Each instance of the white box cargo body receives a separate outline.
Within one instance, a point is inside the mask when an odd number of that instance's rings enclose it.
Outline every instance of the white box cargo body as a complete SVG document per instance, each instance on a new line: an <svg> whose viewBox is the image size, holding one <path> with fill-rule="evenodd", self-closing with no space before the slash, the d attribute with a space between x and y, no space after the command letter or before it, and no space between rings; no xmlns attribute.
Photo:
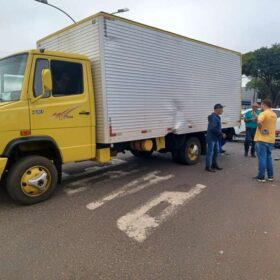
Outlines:
<svg viewBox="0 0 280 280"><path fill-rule="evenodd" d="M91 61L95 94L97 130L97 143L113 143L151 138L164 136L171 132L180 134L205 131L207 127L207 117L212 112L214 103L220 103L226 106L222 119L224 127L233 127L237 125L240 117L241 101L241 57L239 53L190 39L185 37L103 13L99 13L80 22L38 41L37 46L49 50L83 54L89 57Z"/></svg>

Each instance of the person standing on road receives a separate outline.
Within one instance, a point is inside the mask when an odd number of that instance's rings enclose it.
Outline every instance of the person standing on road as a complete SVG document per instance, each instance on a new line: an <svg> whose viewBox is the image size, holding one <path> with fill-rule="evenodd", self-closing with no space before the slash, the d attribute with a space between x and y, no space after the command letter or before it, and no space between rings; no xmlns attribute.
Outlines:
<svg viewBox="0 0 280 280"><path fill-rule="evenodd" d="M244 120L246 127L246 135L244 145L245 153L244 151L244 156L247 157L248 157L248 155L250 147L251 145L251 155L252 157L256 157L255 152L255 144L254 139L257 127L257 118L260 113L260 110L258 110L259 106L257 103L253 103L252 106L252 110L250 110L244 114Z"/></svg>
<svg viewBox="0 0 280 280"><path fill-rule="evenodd" d="M222 168L218 165L217 161L218 157L220 144L220 140L226 136L222 133L220 114L221 115L222 115L224 106L220 104L216 104L214 107L214 112L210 115L208 116L208 120L207 137L206 135L207 140L207 144L206 165L205 170L209 172L215 172L215 170L222 170Z"/></svg>
<svg viewBox="0 0 280 280"><path fill-rule="evenodd" d="M275 142L275 132L277 119L277 115L271 110L272 104L270 100L264 100L261 104L261 108L263 112L258 116L257 121L257 128L254 140L255 140L256 144L256 148L258 160L258 173L257 177L253 177L258 180L257 181L261 182L265 182L265 172L267 172L268 181L272 181L274 180L272 156L272 149Z"/></svg>

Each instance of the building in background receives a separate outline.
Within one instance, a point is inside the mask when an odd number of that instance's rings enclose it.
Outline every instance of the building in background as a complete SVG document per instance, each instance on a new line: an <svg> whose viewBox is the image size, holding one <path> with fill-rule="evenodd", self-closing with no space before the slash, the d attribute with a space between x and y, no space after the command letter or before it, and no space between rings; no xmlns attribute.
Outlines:
<svg viewBox="0 0 280 280"><path fill-rule="evenodd" d="M252 103L255 102L261 102L261 101L257 96L257 92L253 89L246 89L246 87L242 87L242 91L241 102L242 109L245 109L250 108Z"/></svg>

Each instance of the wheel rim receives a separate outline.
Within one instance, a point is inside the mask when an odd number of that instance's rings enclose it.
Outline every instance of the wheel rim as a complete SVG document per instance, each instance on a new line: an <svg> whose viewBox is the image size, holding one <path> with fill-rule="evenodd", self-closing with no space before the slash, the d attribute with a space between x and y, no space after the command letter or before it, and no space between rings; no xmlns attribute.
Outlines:
<svg viewBox="0 0 280 280"><path fill-rule="evenodd" d="M26 170L21 179L21 188L23 192L26 196L33 197L39 196L43 194L49 189L51 181L51 177L49 171L45 168L41 166L34 166Z"/></svg>
<svg viewBox="0 0 280 280"><path fill-rule="evenodd" d="M197 144L191 144L189 147L187 154L188 154L188 158L193 161L197 160L199 152L199 148Z"/></svg>

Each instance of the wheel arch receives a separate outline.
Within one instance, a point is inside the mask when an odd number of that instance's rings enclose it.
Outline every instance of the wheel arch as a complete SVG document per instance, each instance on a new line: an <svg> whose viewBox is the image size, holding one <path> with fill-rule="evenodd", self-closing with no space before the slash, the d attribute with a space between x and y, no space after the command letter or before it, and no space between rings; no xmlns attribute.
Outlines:
<svg viewBox="0 0 280 280"><path fill-rule="evenodd" d="M170 134L166 136L167 146L170 151L176 150L180 149L187 140L193 137L197 137L201 144L201 153L202 155L206 154L206 140L205 133L207 132L197 132L198 133L179 134L181 135L174 134Z"/></svg>
<svg viewBox="0 0 280 280"><path fill-rule="evenodd" d="M47 158L54 161L54 163L57 169L59 174L59 178L61 178L63 158L57 144L51 137L45 136L35 136L33 137L24 137L12 140L6 147L2 155L3 157L7 157L8 161L7 168L9 168L13 162L25 156L34 155L39 155Z"/></svg>

